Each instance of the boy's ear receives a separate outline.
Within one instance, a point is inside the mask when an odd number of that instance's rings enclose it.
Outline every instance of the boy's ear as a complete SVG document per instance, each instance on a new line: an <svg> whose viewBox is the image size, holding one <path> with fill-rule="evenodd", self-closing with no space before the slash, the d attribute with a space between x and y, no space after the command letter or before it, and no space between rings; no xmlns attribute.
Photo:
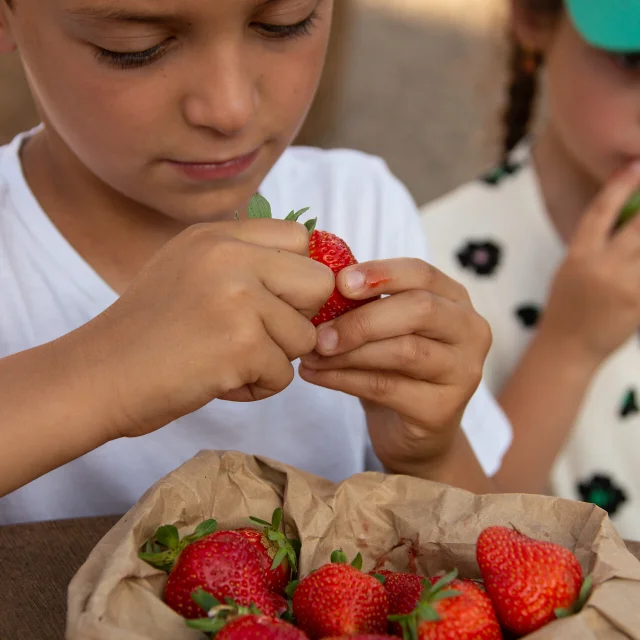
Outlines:
<svg viewBox="0 0 640 640"><path fill-rule="evenodd" d="M0 0L0 53L9 53L13 52L18 48L12 35L10 25L10 15L11 11L5 1L6 0Z"/></svg>
<svg viewBox="0 0 640 640"><path fill-rule="evenodd" d="M558 16L543 12L537 13L533 11L521 0L510 0L510 20L512 31L520 45L527 50L545 53L551 45L558 22Z"/></svg>

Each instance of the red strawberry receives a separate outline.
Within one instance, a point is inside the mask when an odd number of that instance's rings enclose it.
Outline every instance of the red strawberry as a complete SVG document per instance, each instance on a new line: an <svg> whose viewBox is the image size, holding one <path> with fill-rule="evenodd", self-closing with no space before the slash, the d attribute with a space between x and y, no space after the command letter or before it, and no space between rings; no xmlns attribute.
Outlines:
<svg viewBox="0 0 640 640"><path fill-rule="evenodd" d="M582 606L590 593L591 581L588 577L582 588L582 569L576 558L568 549L552 543L536 541L512 529L497 526L488 528L481 533L477 545L477 560L483 576L485 587L503 626L514 633L524 635L534 632L557 618L577 612Z"/></svg>
<svg viewBox="0 0 640 640"><path fill-rule="evenodd" d="M442 578L426 581L426 585L415 610L408 615L389 617L401 624L406 638L414 638L418 640L502 640L501 629L487 594L473 581L456 579L457 570Z"/></svg>
<svg viewBox="0 0 640 640"><path fill-rule="evenodd" d="M312 259L331 268L336 276L342 269L358 263L347 244L339 237L329 232L314 230L315 221L306 225L311 231L309 250L309 254ZM355 301L345 298L336 287L328 300L311 322L316 326L332 320L351 310L369 303L372 299Z"/></svg>
<svg viewBox="0 0 640 640"><path fill-rule="evenodd" d="M223 605L215 598L203 590L198 590L192 594L193 601L204 611L208 614L207 618L186 621L189 627L213 634L216 640L308 640L307 636L293 625L281 619L263 615L254 607L242 607L232 602Z"/></svg>
<svg viewBox="0 0 640 640"><path fill-rule="evenodd" d="M382 570L371 574L375 576L381 576L385 579L383 583L389 599L389 613L392 615L403 615L411 613L415 608L419 601L423 590L423 584L424 578L416 574L402 573L398 573L386 570ZM398 636L402 636L402 630L400 624L396 622L391 622L389 628L390 632Z"/></svg>
<svg viewBox="0 0 640 640"><path fill-rule="evenodd" d="M157 567L170 571L164 592L165 603L185 618L198 618L201 612L190 596L196 589L202 588L221 601L231 599L243 606L255 605L265 615L273 616L286 610L286 601L280 596L269 591L261 557L253 545L240 536L217 538L221 534L211 533L215 528L215 521L208 521L198 527L193 535L180 541L177 529L171 526L161 527L154 538L168 549L158 552L156 543L149 543L150 552L139 554L142 559Z"/></svg>
<svg viewBox="0 0 640 640"><path fill-rule="evenodd" d="M387 640L393 637L388 635L370 634L364 634L366 635L346 636L333 636L329 638L325 638L324 640L342 640L348 638L351 640Z"/></svg>
<svg viewBox="0 0 640 640"><path fill-rule="evenodd" d="M358 263L347 244L339 237L331 233L316 230L316 220L312 220L304 224L310 234L309 252L310 258L331 268L336 276L342 269ZM334 319L351 310L372 301L375 297L365 300L356 301L345 298L336 287L330 298L311 321L316 326ZM249 204L248 213L249 218L272 218L271 206L268 201L259 194L255 194ZM296 212L292 211L285 220L296 221L310 209L306 208Z"/></svg>
<svg viewBox="0 0 640 640"><path fill-rule="evenodd" d="M279 530L283 515L282 509L278 508L274 513L271 523L252 517L252 521L263 526L263 531L247 528L217 533L217 538L231 539L235 536L240 536L254 546L260 556L267 583L268 588L277 593L283 593L291 578L292 571L297 569L297 550L300 543L296 540L290 540Z"/></svg>
<svg viewBox="0 0 640 640"><path fill-rule="evenodd" d="M308 640L308 638L302 631L291 624L282 620L263 616L244 616L233 621L224 627L216 636L216 640Z"/></svg>
<svg viewBox="0 0 640 640"><path fill-rule="evenodd" d="M293 612L298 625L313 640L318 640L332 636L366 634L383 634L387 631L388 597L382 584L375 578L361 572L362 558L359 554L351 565L347 564L345 554L337 550L331 556L332 563L323 566L306 577L299 583L293 596Z"/></svg>

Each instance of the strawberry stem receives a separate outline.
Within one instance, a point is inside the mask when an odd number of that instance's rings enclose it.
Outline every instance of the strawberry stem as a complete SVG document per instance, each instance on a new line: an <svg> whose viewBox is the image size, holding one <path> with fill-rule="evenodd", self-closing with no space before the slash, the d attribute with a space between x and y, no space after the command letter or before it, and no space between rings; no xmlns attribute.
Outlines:
<svg viewBox="0 0 640 640"><path fill-rule="evenodd" d="M139 552L138 557L152 566L163 571L170 572L173 567L178 556L185 547L215 532L217 528L217 520L211 519L203 522L197 527L194 532L180 540L178 529L173 525L165 525L158 528L151 539L146 542L144 552Z"/></svg>

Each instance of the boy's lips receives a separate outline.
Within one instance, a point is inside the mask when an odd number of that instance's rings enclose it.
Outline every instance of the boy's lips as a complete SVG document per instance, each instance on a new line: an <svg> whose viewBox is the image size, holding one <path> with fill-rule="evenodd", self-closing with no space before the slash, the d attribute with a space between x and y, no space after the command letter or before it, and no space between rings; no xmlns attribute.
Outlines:
<svg viewBox="0 0 640 640"><path fill-rule="evenodd" d="M184 176L191 181L200 182L209 182L230 179L235 177L245 172L253 165L259 154L261 148L258 148L247 154L226 160L218 161L191 162L169 161L169 164L175 168Z"/></svg>

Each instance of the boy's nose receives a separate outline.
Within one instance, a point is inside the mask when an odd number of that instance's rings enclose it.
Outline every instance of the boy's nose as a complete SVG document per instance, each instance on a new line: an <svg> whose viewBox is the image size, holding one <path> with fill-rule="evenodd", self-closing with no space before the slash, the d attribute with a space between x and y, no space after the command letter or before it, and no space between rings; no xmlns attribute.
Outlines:
<svg viewBox="0 0 640 640"><path fill-rule="evenodd" d="M190 86L183 102L184 115L190 126L210 128L225 136L231 136L242 131L252 119L255 114L258 102L258 87L253 75L243 62L241 56L231 51L216 54L215 59L203 65L203 72L193 75L190 81Z"/></svg>

